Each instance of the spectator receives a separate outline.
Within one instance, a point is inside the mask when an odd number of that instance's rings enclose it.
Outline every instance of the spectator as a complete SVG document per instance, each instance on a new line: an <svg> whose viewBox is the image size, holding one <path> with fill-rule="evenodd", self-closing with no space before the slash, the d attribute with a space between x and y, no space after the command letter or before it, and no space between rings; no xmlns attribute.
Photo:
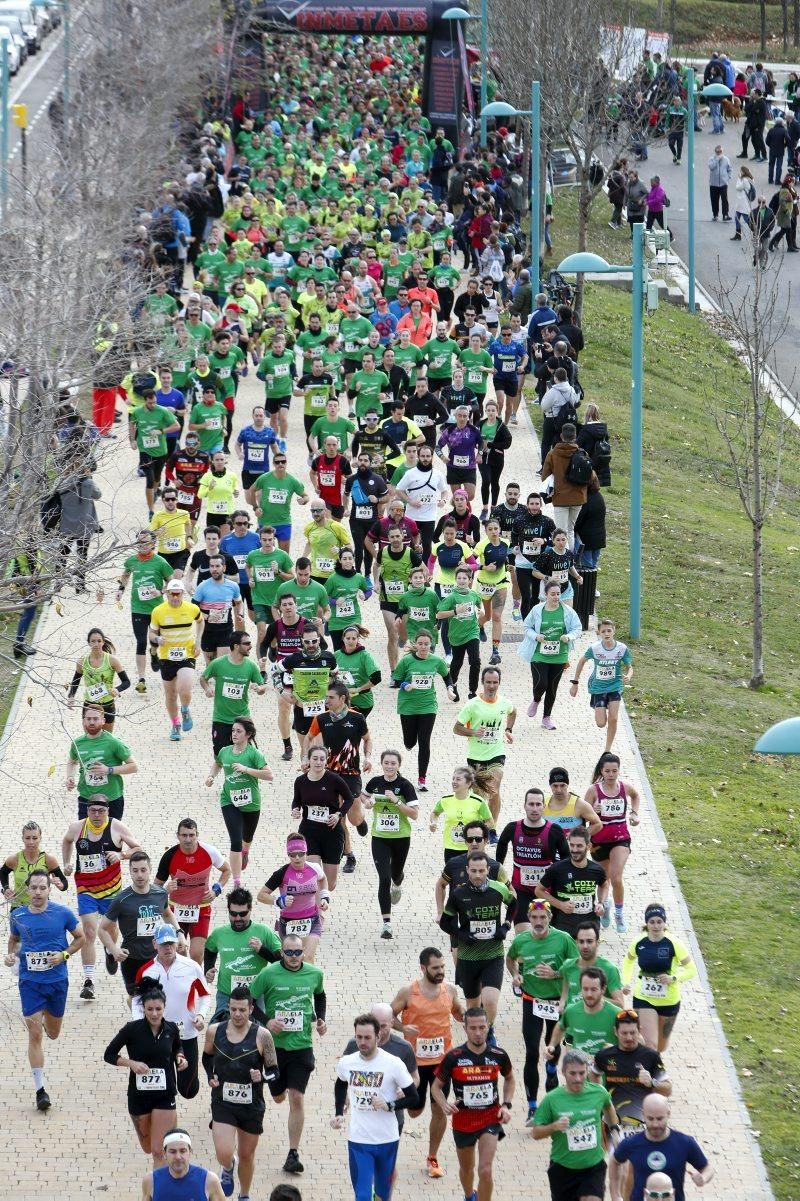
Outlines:
<svg viewBox="0 0 800 1201"><path fill-rule="evenodd" d="M609 172L607 183L609 202L612 206L612 215L609 225L612 229L620 229L622 222L622 210L625 202L626 174L624 165L627 160L621 159L613 162Z"/></svg>
<svg viewBox="0 0 800 1201"><path fill-rule="evenodd" d="M532 299L532 287L530 273L527 269L522 269L519 273L518 279L512 290L511 298L508 309L510 315L518 314L524 324L531 317Z"/></svg>
<svg viewBox="0 0 800 1201"><path fill-rule="evenodd" d="M654 224L658 224L664 230L664 210L667 200L666 194L658 176L653 176L650 181L650 189L647 194L646 199L647 212L646 223L647 230L651 230Z"/></svg>
<svg viewBox="0 0 800 1201"><path fill-rule="evenodd" d="M565 367L558 367L554 373L552 385L548 388L541 400L542 411L544 416L541 440L541 457L543 462L547 457L566 416L576 414L580 401L575 391L569 382Z"/></svg>
<svg viewBox="0 0 800 1201"><path fill-rule="evenodd" d="M721 203L723 221L731 220L729 212L728 185L732 176L732 167L729 159L724 153L721 144L714 147L714 153L708 161L710 198L712 213L712 220L717 222Z"/></svg>
<svg viewBox="0 0 800 1201"><path fill-rule="evenodd" d="M742 163L736 184L735 221L735 232L731 240L741 241L741 227L742 223L751 228L751 214L757 206L756 189L750 169Z"/></svg>
<svg viewBox="0 0 800 1201"><path fill-rule="evenodd" d="M581 508L574 525L576 564L579 571L586 569L597 570L600 553L606 546L606 506L599 482L588 484L587 501Z"/></svg>
<svg viewBox="0 0 800 1201"><path fill-rule="evenodd" d="M754 152L753 161L760 162L767 161L766 146L764 142L763 133L768 114L768 108L760 88L755 88L744 103L745 121L742 136L742 153L737 157L746 159L748 155L748 143L752 140Z"/></svg>
<svg viewBox="0 0 800 1201"><path fill-rule="evenodd" d="M570 353L577 359L580 352L584 349L585 343L582 329L575 319L575 315L571 307L565 303L558 307L558 322L557 327L560 337L569 343Z"/></svg>
<svg viewBox="0 0 800 1201"><path fill-rule="evenodd" d="M765 140L768 151L768 183L779 185L783 172L784 155L791 144L791 139L783 119L779 117L775 121L773 127L767 134Z"/></svg>
<svg viewBox="0 0 800 1201"><path fill-rule="evenodd" d="M591 460L601 486L607 488L611 486L611 478L610 467L611 456L607 423L601 420L598 406L593 403L587 406L584 423L581 428L577 440L578 446L586 450Z"/></svg>
<svg viewBox="0 0 800 1201"><path fill-rule="evenodd" d="M625 190L625 202L627 213L627 221L630 228L632 238L632 228L634 224L644 222L648 189L642 180L641 182L637 169L630 169Z"/></svg>
<svg viewBox="0 0 800 1201"><path fill-rule="evenodd" d="M100 529L94 502L102 496L100 490L92 479L94 464L90 461L73 474L66 477L57 489L61 502L61 511L58 530L61 541L59 551L60 569L63 573L73 541L76 549L75 589L77 594L87 591L85 582L89 545L92 535Z"/></svg>
<svg viewBox="0 0 800 1201"><path fill-rule="evenodd" d="M557 527L566 531L570 548L574 546L574 526L580 511L587 499L588 487L593 483L599 483L586 454L577 447L575 425L570 421L562 424L560 436L561 441L555 444L544 459L541 470L541 477L543 482L552 477L553 483L553 516ZM586 478L586 483L578 483L566 477L574 475L576 464L571 463L576 453L583 456Z"/></svg>
<svg viewBox="0 0 800 1201"><path fill-rule="evenodd" d="M554 327L557 323L557 314L548 303L547 296L543 293L538 293L535 298L536 306L531 315L528 325L528 334L531 344L538 344L542 342L542 327L546 325Z"/></svg>

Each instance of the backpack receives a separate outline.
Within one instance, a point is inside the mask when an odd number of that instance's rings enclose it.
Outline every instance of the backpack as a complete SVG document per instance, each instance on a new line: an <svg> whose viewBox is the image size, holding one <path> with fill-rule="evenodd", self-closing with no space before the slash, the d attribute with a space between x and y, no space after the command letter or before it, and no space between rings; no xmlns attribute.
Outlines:
<svg viewBox="0 0 800 1201"><path fill-rule="evenodd" d="M132 380L133 391L140 396L146 389L156 389L158 381L153 373L149 372L140 372L134 374Z"/></svg>
<svg viewBox="0 0 800 1201"><path fill-rule="evenodd" d="M571 401L566 401L556 413L552 414L552 420L555 429L559 434L564 424L569 423L577 424L577 405Z"/></svg>
<svg viewBox="0 0 800 1201"><path fill-rule="evenodd" d="M47 532L51 532L59 528L62 509L62 502L60 492L56 490L43 500L40 507L40 518L43 531Z"/></svg>
<svg viewBox="0 0 800 1201"><path fill-rule="evenodd" d="M601 439L595 444L592 457L592 464L595 469L604 467L611 462L611 449L609 441L605 439Z"/></svg>
<svg viewBox="0 0 800 1201"><path fill-rule="evenodd" d="M593 472L592 463L587 452L579 447L572 455L566 470L565 477L566 481L572 484L580 486L588 485L591 480Z"/></svg>

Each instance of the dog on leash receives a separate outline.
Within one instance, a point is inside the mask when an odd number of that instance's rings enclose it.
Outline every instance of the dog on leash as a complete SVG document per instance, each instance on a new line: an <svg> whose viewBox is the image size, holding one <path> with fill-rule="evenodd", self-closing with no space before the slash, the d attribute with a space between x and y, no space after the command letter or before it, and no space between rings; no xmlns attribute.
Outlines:
<svg viewBox="0 0 800 1201"><path fill-rule="evenodd" d="M730 99L723 99L722 104L722 109L724 118L731 121L736 124L740 123L742 108L740 97L735 96Z"/></svg>

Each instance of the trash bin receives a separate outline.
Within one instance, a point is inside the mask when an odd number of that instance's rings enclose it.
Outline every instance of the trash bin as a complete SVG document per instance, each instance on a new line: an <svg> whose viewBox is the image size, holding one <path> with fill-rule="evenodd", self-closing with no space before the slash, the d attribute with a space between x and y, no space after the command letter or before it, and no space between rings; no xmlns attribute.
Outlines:
<svg viewBox="0 0 800 1201"><path fill-rule="evenodd" d="M581 569L583 584L575 586L575 594L573 604L574 610L580 619L584 631L589 629L590 619L595 609L595 604L598 573L597 569Z"/></svg>

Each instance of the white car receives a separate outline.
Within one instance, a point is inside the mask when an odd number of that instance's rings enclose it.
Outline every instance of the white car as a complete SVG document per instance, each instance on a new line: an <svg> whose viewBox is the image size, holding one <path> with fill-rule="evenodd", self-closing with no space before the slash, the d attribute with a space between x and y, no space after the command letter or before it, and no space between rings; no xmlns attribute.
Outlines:
<svg viewBox="0 0 800 1201"><path fill-rule="evenodd" d="M16 75L20 68L21 62L19 47L8 26L0 25L0 43L5 39L7 48L8 72L10 76Z"/></svg>

